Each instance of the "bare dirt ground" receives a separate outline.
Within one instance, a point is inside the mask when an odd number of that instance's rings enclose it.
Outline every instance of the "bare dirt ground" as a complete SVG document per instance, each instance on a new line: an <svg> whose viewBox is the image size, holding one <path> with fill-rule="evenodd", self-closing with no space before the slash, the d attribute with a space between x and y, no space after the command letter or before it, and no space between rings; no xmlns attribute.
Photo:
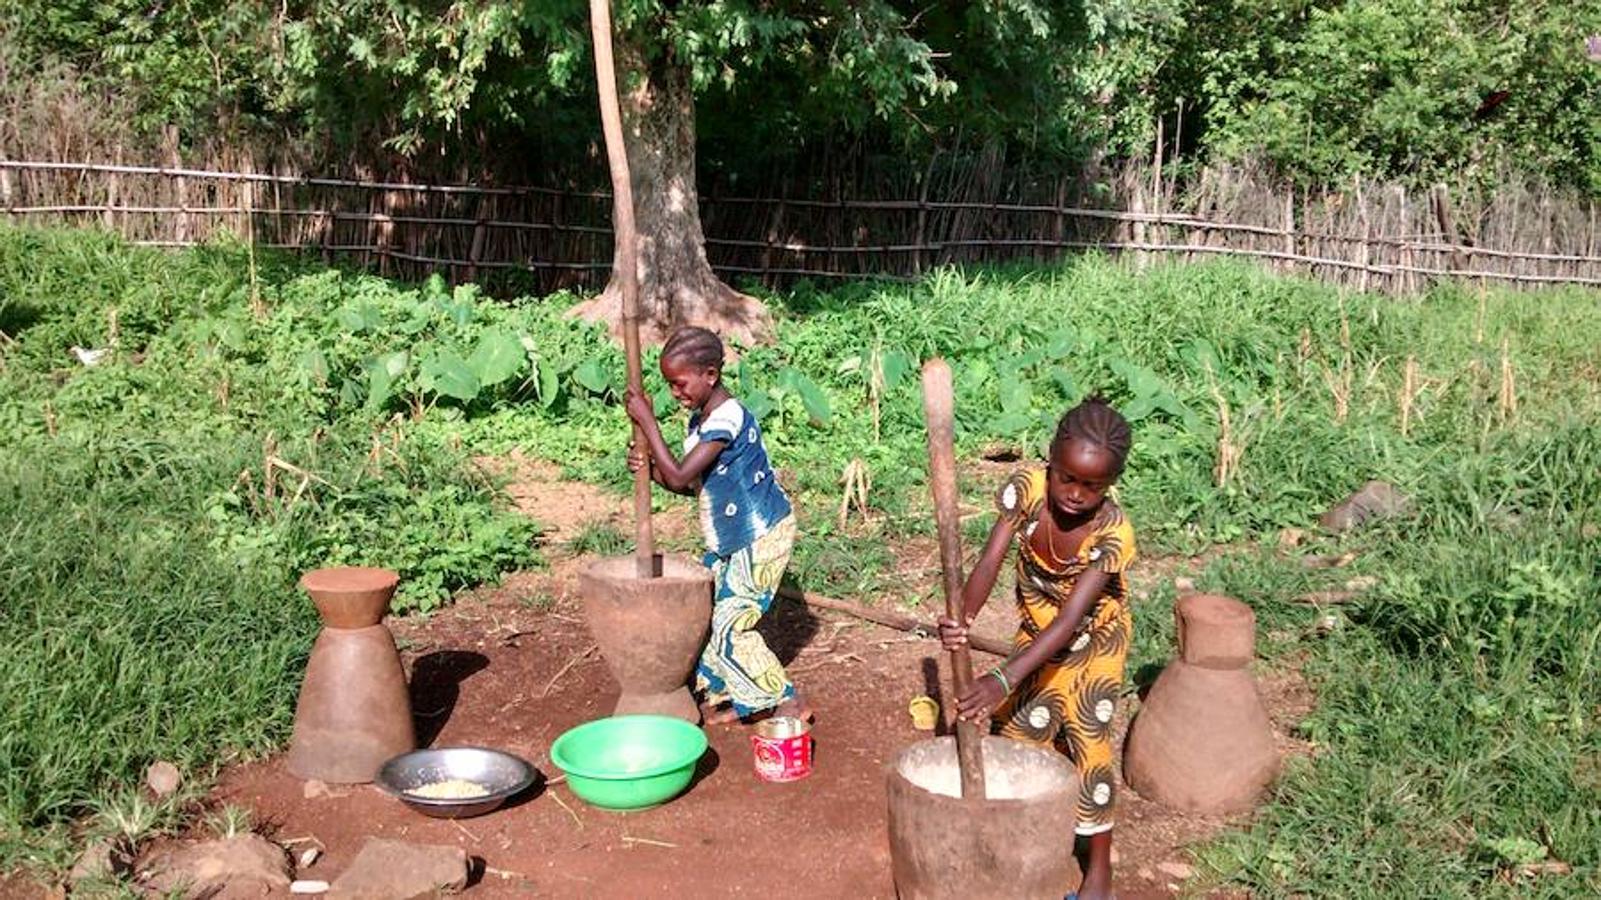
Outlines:
<svg viewBox="0 0 1601 900"><path fill-rule="evenodd" d="M886 827L885 766L902 747L927 736L911 728L908 699L923 692L943 701L938 672L943 663L936 642L781 600L762 628L816 709L816 769L809 779L786 785L763 784L754 774L747 730L739 725L708 728L711 747L689 792L657 809L620 815L588 807L561 785L539 785L508 807L484 817L456 822L423 818L371 786L308 791L277 757L226 771L212 801L247 806L267 835L293 847L319 846L324 854L300 878L332 880L350 862L368 835L463 847L478 862L469 897L728 897L780 895L893 898ZM575 576L588 560L564 552L562 545L587 524L607 520L627 532L628 500L558 478L550 465L520 460L512 495L545 526L549 569L511 574L498 586L469 593L443 613L390 620L411 677L413 708L422 745L484 745L514 751L554 778L547 749L563 730L608 713L618 690L583 623ZM1118 894L1126 899L1180 894L1189 846L1230 823L1171 812L1124 790L1115 845ZM1262 689L1285 750L1301 750L1287 734L1310 707L1310 694L1293 671L1263 672ZM658 531L669 537L693 534L688 504L658 517ZM998 636L1008 634L1007 603L992 603L976 628ZM926 570L931 585L938 582L922 548L904 569ZM1184 563L1170 561L1149 567L1169 576ZM1136 615L1170 615L1136 605Z"/></svg>

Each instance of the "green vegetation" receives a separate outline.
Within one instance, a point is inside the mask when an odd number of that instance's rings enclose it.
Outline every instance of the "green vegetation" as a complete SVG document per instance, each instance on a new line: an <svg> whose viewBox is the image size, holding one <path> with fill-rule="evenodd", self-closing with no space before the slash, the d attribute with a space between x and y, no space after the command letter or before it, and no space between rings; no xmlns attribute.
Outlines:
<svg viewBox="0 0 1601 900"><path fill-rule="evenodd" d="M1417 301L1361 296L1234 265L1168 266L1141 274L1092 256L1051 271L939 272L914 286L856 286L773 297L779 340L744 352L727 374L738 395L762 414L772 452L800 507L804 534L791 570L807 588L887 602L905 600L906 583L889 573L899 542L929 535L916 361L938 353L954 363L962 458L1005 447L1034 460L1064 407L1090 392L1106 394L1136 422L1136 447L1121 491L1148 556L1223 546L1200 580L1257 608L1265 656L1303 672L1318 703L1299 728L1316 752L1295 762L1258 820L1203 849L1204 878L1267 895L1576 895L1601 891L1601 623L1601 305L1592 291L1485 294L1442 286ZM75 812L158 753L192 767L229 750L262 751L284 738L298 666L315 623L291 585L298 569L333 559L401 565L417 608L529 558L529 530L498 509L468 456L517 449L563 463L570 474L625 490L621 357L592 330L562 316L572 297L488 303L474 293L268 263L253 294L242 250L221 247L173 256L126 249L91 233L0 233L0 329L11 335L0 374L0 632L9 650L0 736L5 832L20 842ZM1339 538L1315 534L1316 515L1372 477L1391 481L1413 498L1409 514ZM1136 678L1170 654L1172 586L1137 577ZM1376 581L1319 629L1322 612L1294 601L1360 575ZM869 475L868 512L838 520L846 468ZM966 471L963 496L983 504L1005 466ZM86 369L67 348L105 346L116 331L115 358ZM627 543L615 530L596 526L573 539L588 549ZM1334 570L1303 567L1299 554L1350 554L1356 562ZM1288 526L1314 530L1299 549L1280 550L1277 533ZM664 416L671 404L650 360L646 370Z"/></svg>
<svg viewBox="0 0 1601 900"><path fill-rule="evenodd" d="M260 753L286 738L300 672L316 627L316 614L293 586L299 571L328 563L371 563L396 567L404 577L400 606L427 610L458 589L532 560L534 528L525 518L501 510L493 485L472 467L451 426L463 407L440 408L443 374L400 383L406 401L434 408L421 422L362 411L331 379L369 344L350 315L370 294L428 309L405 321L413 346L436 349L419 370L498 309L472 305L469 291L423 299L372 280L273 268L262 272L255 305L243 250L217 248L175 256L129 249L99 234L0 230L0 424L0 634L7 652L0 691L0 861L23 852L24 830L82 812L116 783L133 783L149 760L165 757L192 772L225 752ZM91 368L74 359L73 346L112 350Z"/></svg>
<svg viewBox="0 0 1601 900"><path fill-rule="evenodd" d="M773 158L818 147L818 134L849 133L849 141L916 155L985 135L1054 162L1147 154L1164 117L1168 159L1196 162L1261 157L1306 184L1345 186L1353 175L1418 183L1500 178L1505 170L1594 194L1601 189L1601 122L1586 112L1601 103L1601 68L1587 42L1601 33L1601 5L1470 3L1459 0L1184 0L1069 2L1037 0L979 7L880 0L851 4L849 15L796 3L674 3L632 0L614 4L623 63L656 92L696 94L697 120L673 135L701 135L703 164L749 183L775 170ZM383 144L423 160L442 151L471 160L496 159L514 141L542 166L583 166L596 129L584 3L495 0L426 15L415 5L356 0L297 5L192 0L164 15L135 0L61 6L0 0L0 55L16 83L60 78L56 62L73 67L92 91L106 90L128 101L136 128L150 135L171 123L195 143L250 125L321 148L330 135L342 151Z"/></svg>

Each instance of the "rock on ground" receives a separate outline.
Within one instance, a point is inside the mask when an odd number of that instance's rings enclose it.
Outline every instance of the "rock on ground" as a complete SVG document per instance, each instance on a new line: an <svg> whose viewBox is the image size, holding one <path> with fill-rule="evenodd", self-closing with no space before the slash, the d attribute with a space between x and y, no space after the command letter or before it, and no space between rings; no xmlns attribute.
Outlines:
<svg viewBox="0 0 1601 900"><path fill-rule="evenodd" d="M1319 522L1329 532L1340 533L1373 521L1390 518L1404 514L1410 506L1409 498L1387 482L1374 480L1367 483L1359 490L1324 514Z"/></svg>
<svg viewBox="0 0 1601 900"><path fill-rule="evenodd" d="M88 881L110 881L126 875L132 870L132 859L125 846L108 839L101 839L90 844L79 858L69 873L68 882L73 885Z"/></svg>
<svg viewBox="0 0 1601 900"><path fill-rule="evenodd" d="M421 845L377 838L369 838L346 871L333 882L328 897L344 900L410 900L463 890L469 875L469 860L465 850L455 846Z"/></svg>
<svg viewBox="0 0 1601 900"><path fill-rule="evenodd" d="M259 835L246 834L189 846L169 854L155 861L148 886L161 894L184 889L191 895L200 894L219 900L267 896L274 891L287 891L290 885L289 862L282 848Z"/></svg>
<svg viewBox="0 0 1601 900"><path fill-rule="evenodd" d="M156 761L149 766L146 773L146 785L157 798L165 798L175 793L182 784L182 775L178 768L170 762L164 761Z"/></svg>
<svg viewBox="0 0 1601 900"><path fill-rule="evenodd" d="M1156 868L1158 872L1174 880L1183 881L1187 880L1194 875L1194 868L1186 863L1175 861L1168 861L1157 864Z"/></svg>

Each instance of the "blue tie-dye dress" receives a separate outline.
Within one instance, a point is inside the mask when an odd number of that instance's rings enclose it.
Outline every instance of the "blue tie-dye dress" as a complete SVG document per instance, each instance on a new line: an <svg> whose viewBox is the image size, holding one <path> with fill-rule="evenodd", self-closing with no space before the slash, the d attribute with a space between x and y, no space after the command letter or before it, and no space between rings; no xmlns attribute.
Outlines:
<svg viewBox="0 0 1601 900"><path fill-rule="evenodd" d="M684 445L685 454L706 440L726 442L724 447L702 477L699 498L700 521L707 546L705 562L714 574L716 589L711 635L697 668L697 685L711 705L727 700L741 717L770 708L795 695L792 682L754 627L772 603L795 540L795 519L790 501L775 477L755 415L732 397L707 413L692 416Z"/></svg>

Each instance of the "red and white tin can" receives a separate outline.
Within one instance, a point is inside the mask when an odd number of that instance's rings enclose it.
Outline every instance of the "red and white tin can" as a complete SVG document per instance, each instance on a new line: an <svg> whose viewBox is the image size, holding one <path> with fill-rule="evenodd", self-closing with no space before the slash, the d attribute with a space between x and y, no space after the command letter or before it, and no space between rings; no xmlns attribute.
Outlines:
<svg viewBox="0 0 1601 900"><path fill-rule="evenodd" d="M795 717L773 717L759 723L751 737L756 774L761 780L769 782L792 782L803 778L811 773L813 760L813 742L810 723Z"/></svg>

